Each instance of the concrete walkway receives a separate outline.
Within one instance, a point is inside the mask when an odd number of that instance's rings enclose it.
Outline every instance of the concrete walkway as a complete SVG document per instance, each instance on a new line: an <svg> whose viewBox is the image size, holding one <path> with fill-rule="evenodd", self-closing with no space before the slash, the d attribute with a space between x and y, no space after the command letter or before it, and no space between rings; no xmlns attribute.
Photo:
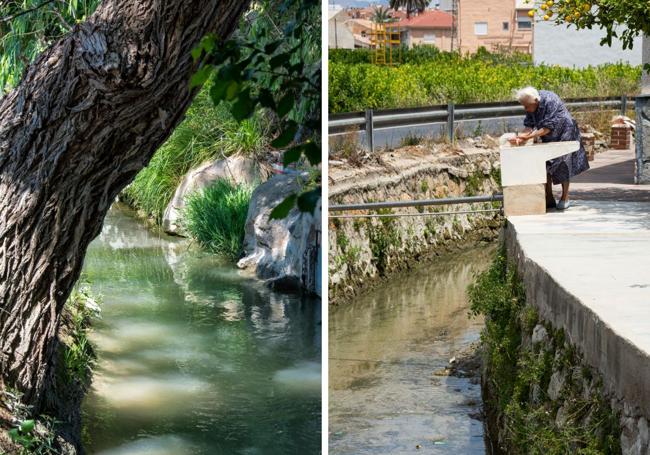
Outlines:
<svg viewBox="0 0 650 455"><path fill-rule="evenodd" d="M570 198L576 200L607 200L630 201L641 201L650 202L650 185L638 185L634 184L635 156L634 149L628 150L610 150L595 155L595 160L590 162L590 170L572 179L570 189ZM554 189L559 192L559 185Z"/></svg>
<svg viewBox="0 0 650 455"><path fill-rule="evenodd" d="M571 194L574 204L565 212L553 211L544 215L509 217L506 233L509 256L516 261L526 286L528 301L539 309L541 316L553 323L554 327L564 328L572 343L579 347L587 362L603 374L606 388L634 407L638 406L646 418L650 417L650 185L633 185L633 152L608 151L597 156L590 171L573 180Z"/></svg>

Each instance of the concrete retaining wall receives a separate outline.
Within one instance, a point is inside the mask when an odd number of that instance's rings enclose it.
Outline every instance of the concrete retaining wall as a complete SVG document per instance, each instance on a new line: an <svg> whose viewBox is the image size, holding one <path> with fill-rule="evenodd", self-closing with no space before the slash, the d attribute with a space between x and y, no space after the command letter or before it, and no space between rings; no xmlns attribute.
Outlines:
<svg viewBox="0 0 650 455"><path fill-rule="evenodd" d="M623 454L643 454L650 453L650 446L648 434L648 417L650 417L650 356L634 345L622 335L615 333L610 326L573 295L561 286L548 271L529 258L519 242L515 228L511 222L507 222L504 236L509 260L514 262L525 287L527 303L538 311L541 319L548 322L553 328L563 330L569 344L578 350L585 364L599 373L602 379L604 393L610 399L612 408L620 413L621 433L621 447ZM567 372L555 371L559 378Z"/></svg>

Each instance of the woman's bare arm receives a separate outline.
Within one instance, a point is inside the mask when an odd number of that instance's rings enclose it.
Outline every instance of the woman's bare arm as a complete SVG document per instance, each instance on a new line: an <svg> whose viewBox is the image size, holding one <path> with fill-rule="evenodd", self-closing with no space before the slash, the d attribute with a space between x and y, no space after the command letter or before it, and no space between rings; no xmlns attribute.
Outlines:
<svg viewBox="0 0 650 455"><path fill-rule="evenodd" d="M541 137L546 135L550 133L550 129L546 128L540 128L542 129L535 130L531 130L522 134L523 133L521 133L517 136L522 139L527 140L538 137Z"/></svg>

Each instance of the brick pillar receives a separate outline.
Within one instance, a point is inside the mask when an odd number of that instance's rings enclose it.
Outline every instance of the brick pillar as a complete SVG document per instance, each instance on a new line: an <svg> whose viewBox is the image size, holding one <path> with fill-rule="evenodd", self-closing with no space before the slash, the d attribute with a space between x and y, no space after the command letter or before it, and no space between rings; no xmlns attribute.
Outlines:
<svg viewBox="0 0 650 455"><path fill-rule="evenodd" d="M592 133L581 133L581 142L586 152L589 161L593 161L595 156L595 135Z"/></svg>
<svg viewBox="0 0 650 455"><path fill-rule="evenodd" d="M616 124L611 126L611 137L610 148L618 150L627 150L630 148L631 138L631 127L627 125L623 124Z"/></svg>

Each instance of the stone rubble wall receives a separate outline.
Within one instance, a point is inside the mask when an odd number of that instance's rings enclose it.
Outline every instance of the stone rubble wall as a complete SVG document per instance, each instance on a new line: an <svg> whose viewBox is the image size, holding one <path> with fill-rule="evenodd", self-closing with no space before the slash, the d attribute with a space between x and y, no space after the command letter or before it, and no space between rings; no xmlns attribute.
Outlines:
<svg viewBox="0 0 650 455"><path fill-rule="evenodd" d="M329 243L329 303L337 303L348 299L377 280L404 269L427 256L457 248L472 241L491 240L497 237L503 219L498 212L436 216L421 216L347 219L330 218L337 213L330 212L328 235ZM487 195L500 192L499 153L496 145L478 147L472 144L461 149L443 145L406 147L392 152L383 153L373 162L364 164L358 168L347 164L330 166L329 204L393 201ZM500 208L500 203L425 207L382 210L379 214L404 213L413 214ZM365 212L346 212L350 214Z"/></svg>

